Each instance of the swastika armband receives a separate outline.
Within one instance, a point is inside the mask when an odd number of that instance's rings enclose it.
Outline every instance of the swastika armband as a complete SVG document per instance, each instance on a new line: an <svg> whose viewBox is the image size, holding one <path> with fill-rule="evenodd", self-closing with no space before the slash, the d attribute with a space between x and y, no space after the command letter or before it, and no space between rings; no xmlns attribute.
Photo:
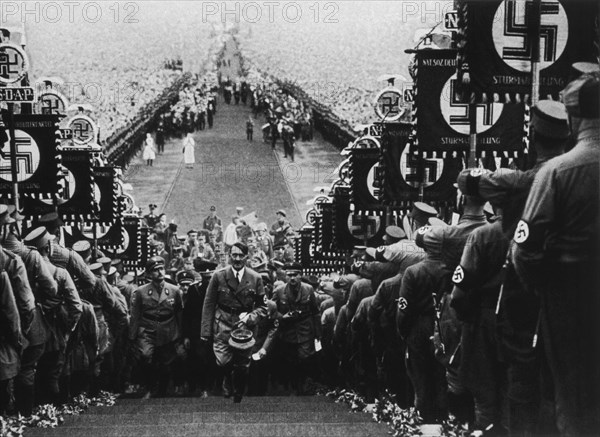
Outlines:
<svg viewBox="0 0 600 437"><path fill-rule="evenodd" d="M483 173L482 169L478 168L473 168L469 173L466 178L465 183L466 192L463 194L473 196L479 196L479 184L481 176Z"/></svg>
<svg viewBox="0 0 600 437"><path fill-rule="evenodd" d="M403 311L407 309L408 305L408 304L407 300L403 297L400 297L398 300L398 308Z"/></svg>
<svg viewBox="0 0 600 437"><path fill-rule="evenodd" d="M452 281L454 285L464 290L471 289L474 285L474 279L473 275L466 270L460 265L458 265L455 270L452 276Z"/></svg>
<svg viewBox="0 0 600 437"><path fill-rule="evenodd" d="M520 247L527 248L540 248L543 244L544 236L544 232L539 228L530 226L530 224L523 220L520 220L517 225L514 235L513 239Z"/></svg>
<svg viewBox="0 0 600 437"><path fill-rule="evenodd" d="M415 236L415 244L419 247L424 248L424 236L432 229L431 226L427 225L418 229Z"/></svg>

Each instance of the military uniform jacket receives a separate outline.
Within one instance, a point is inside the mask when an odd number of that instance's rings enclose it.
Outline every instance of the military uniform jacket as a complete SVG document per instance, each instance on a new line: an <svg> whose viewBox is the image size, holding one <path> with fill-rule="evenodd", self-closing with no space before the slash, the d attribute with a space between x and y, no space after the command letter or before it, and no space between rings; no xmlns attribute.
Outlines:
<svg viewBox="0 0 600 437"><path fill-rule="evenodd" d="M522 219L517 226L514 236L516 244L513 254L513 263L520 276L528 282L543 289L544 280L552 263L570 264L597 261L599 256L598 244L599 232L599 184L600 172L598 166L600 154L596 138L581 139L572 150L565 154L552 159L537 173L523 213Z"/></svg>
<svg viewBox="0 0 600 437"><path fill-rule="evenodd" d="M36 302L28 280L26 270L23 262L21 258L13 253L2 248L0 251L0 269L5 270L8 275L21 320L21 329L24 335L28 334L36 315Z"/></svg>
<svg viewBox="0 0 600 437"><path fill-rule="evenodd" d="M50 257L50 262L55 265L66 269L77 282L80 288L85 289L92 288L96 282L96 278L80 255L72 249L67 249L61 246L54 240L52 243L52 254Z"/></svg>
<svg viewBox="0 0 600 437"><path fill-rule="evenodd" d="M222 222L220 218L218 216L212 217L213 216L208 216L204 219L203 224L203 229L205 229L212 232L214 229L216 224L217 225L222 226Z"/></svg>
<svg viewBox="0 0 600 437"><path fill-rule="evenodd" d="M352 271L358 273L361 277L370 279L373 290L377 290L381 283L385 280L395 276L399 273L403 273L408 264L403 268L398 264L386 261L382 262L378 261L360 262L354 264ZM415 263L422 261L426 256L423 252L423 256L418 258Z"/></svg>
<svg viewBox="0 0 600 437"><path fill-rule="evenodd" d="M393 329L398 297L403 275L401 272L395 276L384 280L379 286L370 305L368 313L368 318L370 323L379 327L387 332Z"/></svg>
<svg viewBox="0 0 600 437"><path fill-rule="evenodd" d="M285 238L286 234L291 227L290 223L285 219L282 224L278 221L272 224L270 231L270 233L273 237L274 241L274 245L285 244Z"/></svg>
<svg viewBox="0 0 600 437"><path fill-rule="evenodd" d="M470 234L476 229L487 224L486 217L482 214L477 216L463 214L456 225L445 227L433 227L431 231L424 236L428 243L437 246L435 250L442 255L442 260L451 273L460 262L466 242Z"/></svg>
<svg viewBox="0 0 600 437"><path fill-rule="evenodd" d="M155 346L160 346L178 340L182 334L183 296L181 291L178 287L164 282L161 290L152 282L142 286L135 290L132 296L130 331L130 339L134 340L145 331L153 332L155 336Z"/></svg>
<svg viewBox="0 0 600 437"><path fill-rule="evenodd" d="M259 319L266 316L266 296L261 276L246 266L242 281L238 283L232 267L230 266L215 272L212 276L207 289L202 313L201 338L211 338L215 331L227 332L227 328L232 328L239 320L239 314L243 312L250 313L247 322L248 327L253 328ZM221 328L218 324L226 325Z"/></svg>
<svg viewBox="0 0 600 437"><path fill-rule="evenodd" d="M99 328L93 306L88 302L82 299L82 313L78 323L69 340L69 348L67 351L67 359L65 363L65 374L70 374L75 371L87 371L94 362L98 353L99 343Z"/></svg>
<svg viewBox="0 0 600 437"><path fill-rule="evenodd" d="M42 255L34 248L25 246L22 242L18 241L13 234L6 239L6 247L12 252L21 257L25 266L29 283L34 295L37 304L30 330L27 334L27 339L30 345L39 345L45 343L48 339L49 331L44 319L42 312L42 308L46 300L56 300L58 292L57 288L57 284L49 268L50 263L42 258Z"/></svg>
<svg viewBox="0 0 600 437"><path fill-rule="evenodd" d="M66 345L67 335L71 333L80 319L82 312L82 303L73 281L67 270L59 267L54 266L45 258L49 270L56 281L58 288L58 293L56 297L45 299L42 303L45 319L48 324L49 332L49 336L46 345L48 351L54 351L63 349Z"/></svg>
<svg viewBox="0 0 600 437"><path fill-rule="evenodd" d="M12 378L17 375L19 368L19 355L22 345L22 336L18 309L7 273L3 270L0 274L0 325L3 329L0 333L0 381L6 380Z"/></svg>
<svg viewBox="0 0 600 437"><path fill-rule="evenodd" d="M4 241L4 247L11 252L21 257L26 269L28 280L36 299L41 296L57 296L57 285L41 255L35 248L26 246L22 242L18 240L14 234L10 234Z"/></svg>
<svg viewBox="0 0 600 437"><path fill-rule="evenodd" d="M81 297L85 299L93 305L99 329L99 344L101 354L110 348L110 335L106 319L105 314L109 315L113 321L117 321L118 326L124 326L127 322L127 314L119 302L114 295L107 282L101 278L97 278L94 286L90 289L85 289L81 290Z"/></svg>
<svg viewBox="0 0 600 437"><path fill-rule="evenodd" d="M320 316L318 307L313 288L309 285L301 282L297 294L293 292L288 284L282 284L274 290L272 299L277 305L279 321L279 331L280 337L284 342L298 344L313 341L316 337L320 337ZM294 311L300 312L297 316L287 319L283 316Z"/></svg>
<svg viewBox="0 0 600 437"><path fill-rule="evenodd" d="M483 308L494 311L496 306L502 279L502 268L506 259L509 242L502 230L502 220L477 228L468 238L461 260L452 277L453 287L451 305L456 311L459 318L464 321L473 321L481 312Z"/></svg>
<svg viewBox="0 0 600 437"><path fill-rule="evenodd" d="M445 292L449 291L450 285L450 274L445 270L443 262L439 259L428 258L423 261L408 268L403 276L399 294L396 320L399 334L409 342L413 334L420 338L421 334L429 336L433 335L434 306L433 293L439 298ZM426 327L431 328L431 332L412 332L417 328ZM421 323L424 319L427 323Z"/></svg>

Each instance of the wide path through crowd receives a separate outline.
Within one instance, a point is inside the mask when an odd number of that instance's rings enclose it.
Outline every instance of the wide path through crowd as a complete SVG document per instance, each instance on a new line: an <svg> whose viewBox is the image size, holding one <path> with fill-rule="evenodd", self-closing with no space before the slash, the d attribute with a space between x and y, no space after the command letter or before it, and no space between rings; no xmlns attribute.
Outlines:
<svg viewBox="0 0 600 437"><path fill-rule="evenodd" d="M228 224L237 206L245 207L243 215L256 211L259 220L269 224L275 220L275 211L284 208L292 225L298 229L305 221L305 212L311 208L305 204L316 195L313 190L315 186L329 186L333 182L332 173L341 160L339 152L317 134L311 142L297 141L295 163L283 157L282 142L278 141L275 154L269 144L263 141L261 127L265 123L263 115L255 120L254 141L246 140L246 122L251 113L249 105L227 105L220 96L213 128L194 132L196 163L192 169L183 166L183 139L171 139L167 141L164 154L158 155L152 167L146 166L139 153L125 174L126 180L133 188L132 194L139 206L147 213L148 203L158 204L158 212L166 212L168 221L174 220L179 226L180 235L189 229L200 226L211 205L215 205L224 227Z"/></svg>

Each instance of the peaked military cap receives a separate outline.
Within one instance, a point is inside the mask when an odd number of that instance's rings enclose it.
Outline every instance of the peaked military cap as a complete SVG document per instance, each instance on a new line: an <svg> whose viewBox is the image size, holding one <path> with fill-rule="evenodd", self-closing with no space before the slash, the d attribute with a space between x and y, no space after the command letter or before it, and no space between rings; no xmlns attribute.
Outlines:
<svg viewBox="0 0 600 437"><path fill-rule="evenodd" d="M565 105L559 102L550 100L540 100L531 110L531 123L534 130L546 137L560 139L565 139L569 136L570 132L568 121L568 115Z"/></svg>
<svg viewBox="0 0 600 437"><path fill-rule="evenodd" d="M563 100L569 115L579 118L588 119L595 119L600 118L600 74L585 74L569 83L563 91Z"/></svg>
<svg viewBox="0 0 600 437"><path fill-rule="evenodd" d="M25 245L36 247L38 249L44 247L48 242L53 240L55 237L47 231L45 227L41 226L34 229L26 235L23 241Z"/></svg>

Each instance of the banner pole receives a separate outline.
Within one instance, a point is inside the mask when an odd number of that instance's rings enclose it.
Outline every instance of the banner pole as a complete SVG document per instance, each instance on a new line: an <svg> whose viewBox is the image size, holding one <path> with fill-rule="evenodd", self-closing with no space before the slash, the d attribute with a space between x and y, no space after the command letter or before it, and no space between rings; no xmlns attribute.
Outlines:
<svg viewBox="0 0 600 437"><path fill-rule="evenodd" d="M531 80L532 84L531 93L531 107L535 106L539 102L540 84L540 39L541 17L541 0L533 0L533 22L531 26L532 30L532 41ZM536 154L535 149L531 147L534 143L534 131L530 124L529 139L530 146L528 151L528 168L532 168L536 160Z"/></svg>
<svg viewBox="0 0 600 437"><path fill-rule="evenodd" d="M531 102L532 107L537 104L539 100L539 95L540 89L539 85L540 79L540 39L541 17L541 0L533 0L533 22L531 27L532 29L532 52L531 67L532 79Z"/></svg>
<svg viewBox="0 0 600 437"><path fill-rule="evenodd" d="M15 137L14 118L14 103L8 102L7 104L9 119L10 148L10 154L11 170L13 190L13 202L16 210L19 211L19 199L18 182L17 159L17 153Z"/></svg>
<svg viewBox="0 0 600 437"><path fill-rule="evenodd" d="M468 164L468 168L472 168L476 167L477 160L476 159L477 135L477 103L470 102L468 106L469 114L469 125L470 129L469 138L469 149Z"/></svg>
<svg viewBox="0 0 600 437"><path fill-rule="evenodd" d="M99 258L98 256L98 252L97 233L97 224L98 223L94 222L93 233L93 249L94 257L95 259Z"/></svg>

